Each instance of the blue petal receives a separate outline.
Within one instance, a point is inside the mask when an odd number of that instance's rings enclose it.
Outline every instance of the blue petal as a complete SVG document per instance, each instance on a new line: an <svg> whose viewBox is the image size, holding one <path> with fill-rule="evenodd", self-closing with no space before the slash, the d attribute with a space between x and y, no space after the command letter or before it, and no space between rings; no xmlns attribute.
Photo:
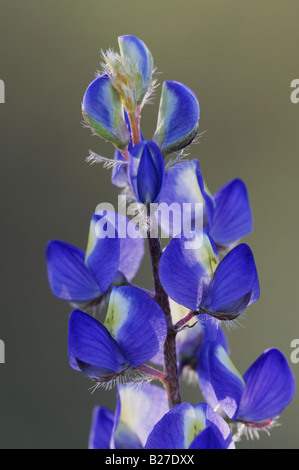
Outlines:
<svg viewBox="0 0 299 470"><path fill-rule="evenodd" d="M138 201L144 204L158 201L163 184L165 172L164 159L159 147L153 142L144 140L137 144L132 150L128 168L130 185L135 196Z"/></svg>
<svg viewBox="0 0 299 470"><path fill-rule="evenodd" d="M186 430L185 417L189 412L194 419L194 407L188 403L184 403L174 407L156 424L148 438L145 448L148 449L186 449Z"/></svg>
<svg viewBox="0 0 299 470"><path fill-rule="evenodd" d="M234 243L251 232L253 227L253 220L246 186L243 181L239 179L235 179L224 186L214 195L215 204L215 208L212 225L210 233L212 237L218 245L225 246L230 245Z"/></svg>
<svg viewBox="0 0 299 470"><path fill-rule="evenodd" d="M211 342L204 342L199 350L198 357L197 370L199 386L203 396L204 400L215 410L218 405L218 400L215 393L214 389L211 383L209 368L210 352Z"/></svg>
<svg viewBox="0 0 299 470"><path fill-rule="evenodd" d="M209 371L210 381L218 401L221 407L230 419L234 419L237 417L242 394L245 388L245 384L241 376L222 347L216 342L211 342L208 352L209 358Z"/></svg>
<svg viewBox="0 0 299 470"><path fill-rule="evenodd" d="M187 230L200 229L209 224L209 219L211 219L213 211L213 200L205 190L202 176L200 172L200 164L195 160L180 163L169 169L166 173L165 182L162 189L159 202L164 203L174 212L172 226L169 222L169 217L161 217L160 225L165 233L171 236L175 236Z"/></svg>
<svg viewBox="0 0 299 470"><path fill-rule="evenodd" d="M210 279L212 272L211 265L217 265L217 260L209 239L205 234L203 237L197 232L193 232L193 238L184 237L172 239L162 256L160 262L159 270L161 283L169 296L176 302L192 310L197 310L202 299L203 291ZM194 244L194 248L188 249L188 243Z"/></svg>
<svg viewBox="0 0 299 470"><path fill-rule="evenodd" d="M118 270L123 274L124 274L128 281L130 281L134 278L138 271L144 256L145 249L144 246L144 240L141 233L135 223L122 214L116 214L117 218L117 223L120 224L121 223L123 227L126 227L126 231L127 235L120 238L120 252L119 265ZM128 228L129 226L134 233L134 238L131 236Z"/></svg>
<svg viewBox="0 0 299 470"><path fill-rule="evenodd" d="M188 449L233 449L235 448L229 426L219 414L213 411L211 407L205 404L198 404L197 408L199 407L205 410L206 418L206 428L201 431L194 439Z"/></svg>
<svg viewBox="0 0 299 470"><path fill-rule="evenodd" d="M127 237L120 240L120 250L119 271L124 274L128 281L130 281L134 278L138 271L142 261L144 254L145 250L144 245L144 241L141 237L133 238Z"/></svg>
<svg viewBox="0 0 299 470"><path fill-rule="evenodd" d="M198 122L200 113L199 104L196 96L191 89L181 83L173 81L169 81L163 83L157 126L153 139L159 146L165 155L185 147L191 143L198 131Z"/></svg>
<svg viewBox="0 0 299 470"><path fill-rule="evenodd" d="M87 375L94 378L106 377L120 372L124 367L128 366L128 361L120 349L116 342L111 336L106 328L96 320L90 316L79 310L75 310L70 316L69 325L69 338L68 342L70 365L76 370L80 370Z"/></svg>
<svg viewBox="0 0 299 470"><path fill-rule="evenodd" d="M258 299L259 295L259 288L258 277L252 252L247 245L241 244L236 247L221 261L216 270L207 291L206 297L203 300L202 307L210 313L214 313L216 317L224 319L231 319L237 317L249 304Z"/></svg>
<svg viewBox="0 0 299 470"><path fill-rule="evenodd" d="M167 332L166 320L164 314L156 302L147 294L140 289L126 286L112 289L107 316L105 321L105 325L117 342L123 352L130 363L131 367L137 367L153 358L165 341Z"/></svg>
<svg viewBox="0 0 299 470"><path fill-rule="evenodd" d="M114 263L113 267L108 274L108 278L112 283L112 274L115 273L115 269L122 273L126 278L127 280L131 281L138 271L144 255L144 240L141 233L133 220L128 219L125 215L107 210L98 210L94 218L96 222L103 216L110 222L110 227L112 235L115 234L119 241L119 250L115 240L115 253L112 254L111 259L108 259L107 266L103 269L107 271L107 267ZM113 248L113 242L110 243L112 250ZM119 255L118 266L117 263L118 252ZM90 242L91 247L94 243ZM95 233L94 229L91 233ZM101 275L104 279L104 274ZM107 279L106 282L108 284Z"/></svg>
<svg viewBox="0 0 299 470"><path fill-rule="evenodd" d="M201 404L196 406L206 407L206 423L207 427L212 427L218 438L218 439L222 445L222 448L229 449L234 449L235 447L233 442L230 428L226 421L216 412L209 406L205 404Z"/></svg>
<svg viewBox="0 0 299 470"><path fill-rule="evenodd" d="M167 395L165 390L154 385L142 384L137 388L123 385L119 386L119 393L115 416L115 424L113 434L114 443L116 449L133 447L128 447L128 443L135 448L138 444L142 448L145 446L148 436L157 422L168 412L169 408Z"/></svg>
<svg viewBox="0 0 299 470"><path fill-rule="evenodd" d="M69 244L57 240L53 240L48 244L46 253L48 278L50 286L55 296L68 301L88 301L96 298L102 293L94 278L89 270L84 263L85 252Z"/></svg>
<svg viewBox="0 0 299 470"><path fill-rule="evenodd" d="M94 409L91 429L89 439L89 449L95 450L100 449L110 449L110 444L114 422L114 414L108 409L104 407L100 406Z"/></svg>
<svg viewBox="0 0 299 470"><path fill-rule="evenodd" d="M135 91L137 95L137 104L140 105L141 104L146 93L147 92L152 80L153 66L153 60L152 56L150 52L144 43L139 38L129 35L125 35L118 38L121 55L126 59L134 66L134 70L137 77L137 81L135 85Z"/></svg>
<svg viewBox="0 0 299 470"><path fill-rule="evenodd" d="M229 351L228 342L224 332L219 324L220 322L207 315L199 316L203 331L202 336L202 344L198 351L197 357L198 361L197 365L197 369L199 384L201 391L206 402L214 409L215 409L218 403L214 390L210 382L209 365L209 355L211 342L215 341L224 348L225 351L228 355Z"/></svg>
<svg viewBox="0 0 299 470"><path fill-rule="evenodd" d="M84 96L82 108L84 119L92 130L101 137L108 141L113 143L117 148L124 149L128 146L130 139L130 134L124 120L124 113L120 96L119 94L113 86L108 75L102 75L94 80L88 87Z"/></svg>
<svg viewBox="0 0 299 470"><path fill-rule="evenodd" d="M88 244L86 255L86 264L92 273L103 293L107 292L113 281L118 270L120 255L120 241L118 237L118 233L114 226L107 217L103 216L94 215L91 220Z"/></svg>
<svg viewBox="0 0 299 470"><path fill-rule="evenodd" d="M215 431L217 429L216 426L210 426L206 428L193 440L193 441L190 446L189 449L201 449L205 450L216 449L225 449L228 447L223 446L223 442L219 438Z"/></svg>
<svg viewBox="0 0 299 470"><path fill-rule="evenodd" d="M278 417L286 406L292 401L295 393L295 382L294 377L286 359L282 353L276 349L269 349L262 354L247 371L244 376L246 387L242 396L238 418L240 420L248 423L259 424L266 423Z"/></svg>
<svg viewBox="0 0 299 470"><path fill-rule="evenodd" d="M216 435L218 445L222 448L233 448L232 438L229 427L225 421L207 405L203 403L194 406L188 403L184 403L174 407L158 422L149 436L146 444L146 448L151 449L178 449L199 448L203 442L197 440L197 438L206 428L211 427ZM203 436L202 441L205 440Z"/></svg>

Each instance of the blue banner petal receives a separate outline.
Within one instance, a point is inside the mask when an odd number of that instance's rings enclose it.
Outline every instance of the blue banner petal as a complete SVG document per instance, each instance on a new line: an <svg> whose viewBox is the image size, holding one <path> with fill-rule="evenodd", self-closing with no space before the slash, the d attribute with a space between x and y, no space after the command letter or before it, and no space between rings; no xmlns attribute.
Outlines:
<svg viewBox="0 0 299 470"><path fill-rule="evenodd" d="M229 426L219 414L213 411L211 407L205 404L199 404L196 408L201 410L205 413L206 419L206 428L201 431L194 439L188 449L233 449L235 448Z"/></svg>
<svg viewBox="0 0 299 470"><path fill-rule="evenodd" d="M215 432L216 426L210 426L206 428L193 440L193 441L190 446L189 449L201 449L205 450L220 449L224 449L228 448L224 446L222 441Z"/></svg>
<svg viewBox="0 0 299 470"><path fill-rule="evenodd" d="M97 215L93 216L96 223L103 215L110 223L110 231L112 235L114 234L119 240L119 260L117 269L125 276L128 281L132 280L138 271L144 255L144 240L141 233L133 220L128 219L125 215L107 210L98 210ZM110 266L114 259L115 263L113 270L114 273L115 271L118 249L116 246L116 253L114 253L109 262ZM90 241L89 246L94 246L94 244L90 236ZM89 233L95 233L95 229L94 229ZM112 277L112 272L109 277L110 281ZM89 253L90 249L86 251Z"/></svg>
<svg viewBox="0 0 299 470"><path fill-rule="evenodd" d="M183 403L172 408L155 426L149 436L145 448L148 449L186 449L186 437L185 426L187 427L187 435L188 433L188 421L185 425L185 418L190 413L192 418L194 418L194 407L188 403Z"/></svg>
<svg viewBox="0 0 299 470"><path fill-rule="evenodd" d="M190 449L201 448L205 444L210 445L214 443L216 448L234 448L229 427L225 421L207 405L203 403L194 406L188 403L184 403L174 407L158 422L149 436L145 448L150 449ZM201 439L199 437L207 428L211 428L214 432L213 443L207 444L204 433Z"/></svg>
<svg viewBox="0 0 299 470"><path fill-rule="evenodd" d="M126 443L131 442L131 444L138 443L142 449L145 446L148 436L157 422L169 411L168 398L165 390L154 385L142 384L137 388L126 385L120 385L118 389L119 394L118 399L115 416L115 424L113 432L113 437L116 449L127 448ZM135 440L133 437L135 434Z"/></svg>
<svg viewBox="0 0 299 470"><path fill-rule="evenodd" d="M278 417L286 406L292 401L295 393L295 382L294 377L286 359L282 353L276 349L269 349L262 354L247 371L244 375L246 386L242 396L238 419L244 422L260 425L268 422Z"/></svg>
<svg viewBox="0 0 299 470"><path fill-rule="evenodd" d="M212 274L218 263L218 261L208 237L196 231L188 238L185 237L172 239L162 256L160 262L159 270L161 283L169 296L176 302L190 309L194 310L198 309L202 299L204 289L209 282Z"/></svg>
<svg viewBox="0 0 299 470"><path fill-rule="evenodd" d="M89 301L101 295L102 291L91 273L84 263L85 253L78 248L62 241L54 240L48 244L46 253L47 263L47 268L49 283L54 295L59 298L69 301Z"/></svg>
<svg viewBox="0 0 299 470"><path fill-rule="evenodd" d="M110 297L110 301L107 316L105 321L105 325L124 353L130 363L131 367L137 367L147 362L155 356L165 341L167 332L166 320L164 314L156 302L146 293L137 287L126 287L113 288Z"/></svg>
<svg viewBox="0 0 299 470"><path fill-rule="evenodd" d="M120 241L118 237L118 233L114 225L109 221L109 217L94 215L91 220L88 244L86 255L86 264L92 273L103 293L107 292L113 281L118 270L120 255Z"/></svg>
<svg viewBox="0 0 299 470"><path fill-rule="evenodd" d="M173 213L172 224L170 224L169 217L160 217L160 224L165 234L172 236L176 236L189 230L199 229L202 230L204 226L208 225L213 213L213 201L211 197L205 190L202 176L200 172L200 164L195 160L180 163L169 169L166 173L164 185L162 189L159 202L166 204Z"/></svg>
<svg viewBox="0 0 299 470"><path fill-rule="evenodd" d="M224 186L214 195L215 209L210 233L215 242L219 245L224 246L230 245L234 243L251 232L253 227L253 221L248 194L246 186L243 181L239 179L235 179Z"/></svg>

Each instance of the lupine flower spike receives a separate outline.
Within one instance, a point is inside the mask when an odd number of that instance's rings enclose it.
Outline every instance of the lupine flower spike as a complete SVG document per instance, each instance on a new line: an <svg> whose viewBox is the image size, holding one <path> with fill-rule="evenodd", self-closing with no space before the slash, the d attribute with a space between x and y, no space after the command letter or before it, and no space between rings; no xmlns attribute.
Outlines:
<svg viewBox="0 0 299 470"><path fill-rule="evenodd" d="M242 436L257 436L260 430L268 431L276 424L278 417L291 402L295 392L295 381L287 360L280 351L274 348L266 350L242 376L233 364L227 338L222 327L241 316L245 310L260 298L260 285L254 256L249 246L240 240L253 230L253 216L246 183L235 175L212 195L199 162L194 158L188 161L185 149L193 142L199 130L200 108L196 94L185 84L175 81L165 81L162 86L155 134L146 139L141 126L141 112L156 88L154 61L151 52L142 40L132 35L123 35L118 38L119 52L110 49L102 54L102 69L88 86L83 96L82 111L85 123L95 134L112 144L111 155L101 156L91 151L87 161L102 163L106 169L112 168L111 183L123 193L119 213L106 203L98 205L91 219L86 251L59 240L49 242L46 253L48 279L53 295L72 304L68 332L68 357L71 368L92 380L94 393L99 386L115 390L116 408L111 410L101 404L94 409L89 440L89 449L166 449L198 450L203 449L233 449ZM152 284L142 288L132 284L144 257L144 237L147 238L151 268ZM184 402L179 383L185 379L196 385L198 392L193 403ZM161 236L168 238L162 249Z"/></svg>

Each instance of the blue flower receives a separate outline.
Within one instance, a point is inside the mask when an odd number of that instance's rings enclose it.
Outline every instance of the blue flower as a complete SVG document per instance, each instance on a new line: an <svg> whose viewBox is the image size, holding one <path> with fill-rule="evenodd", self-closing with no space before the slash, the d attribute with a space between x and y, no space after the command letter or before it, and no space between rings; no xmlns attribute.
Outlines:
<svg viewBox="0 0 299 470"><path fill-rule="evenodd" d="M144 204L157 202L164 182L165 169L163 156L158 146L153 142L144 140L136 145L132 150L128 168L130 185L137 201Z"/></svg>
<svg viewBox="0 0 299 470"><path fill-rule="evenodd" d="M273 348L265 351L252 365L242 377L237 370L222 347L215 342L211 342L208 353L209 359L209 370L210 382L213 388L218 401L222 409L231 420L246 424L248 427L260 429L266 428L271 425L284 409L293 399L295 391L295 382L292 372L284 355L278 350Z"/></svg>
<svg viewBox="0 0 299 470"><path fill-rule="evenodd" d="M177 205L177 212L176 216L181 222L181 233L184 229L182 214L183 214L183 204L192 204L191 209L191 228L199 228L202 221L202 213L195 211L195 204L204 204L203 225L205 229L213 239L218 246L227 251L233 246L243 237L247 235L252 231L253 225L253 221L247 189L245 183L239 179L234 179L228 183L211 196L203 180L200 170L200 164L195 160L180 163L169 169L166 174L165 183L161 193L160 202L164 202L169 205L176 201ZM165 231L165 225L162 220L162 227Z"/></svg>
<svg viewBox="0 0 299 470"><path fill-rule="evenodd" d="M166 392L161 388L154 385L147 385L141 384L137 389L127 385L118 385L118 399L115 414L108 410L102 407L97 407L94 412L89 442L89 448L94 449L141 449L145 446L147 439L155 424L166 414L169 409L168 401Z"/></svg>
<svg viewBox="0 0 299 470"><path fill-rule="evenodd" d="M54 240L48 244L46 256L48 276L51 289L56 297L72 302L89 302L107 293L113 282L122 282L122 278L119 273L130 281L136 274L144 254L144 243L142 238L119 238L116 228L118 222L127 227L130 222L124 215L108 212L105 217L95 214L92 218L90 226L89 240L86 253L82 250L65 242Z"/></svg>
<svg viewBox="0 0 299 470"><path fill-rule="evenodd" d="M184 403L178 405L173 408L156 424L148 438L145 448L148 449L233 449L234 445L228 424L224 421L222 417L213 411L207 404L201 403L195 406L188 403Z"/></svg>
<svg viewBox="0 0 299 470"><path fill-rule="evenodd" d="M136 368L150 360L164 343L167 332L166 320L164 314L156 302L147 294L137 287L127 287L112 288L108 310L104 325L100 323L94 318L79 310L75 310L70 316L69 325L69 360L72 368L83 373L99 383L106 383L112 381L121 375L122 376L131 368Z"/></svg>
<svg viewBox="0 0 299 470"><path fill-rule="evenodd" d="M198 131L198 122L200 115L200 110L197 98L193 91L185 85L181 83L173 81L168 81L163 83L159 111L157 126L153 139L161 149L163 156L183 148L190 144L195 137Z"/></svg>
<svg viewBox="0 0 299 470"><path fill-rule="evenodd" d="M161 258L159 270L161 282L165 290L174 301L192 310L210 314L220 320L230 320L236 318L249 305L256 301L259 297L259 283L253 255L249 247L243 244L237 246L219 262L214 246L208 236L195 230L190 237L175 238L171 240Z"/></svg>
<svg viewBox="0 0 299 470"><path fill-rule="evenodd" d="M93 132L108 141L112 143L119 149L126 149L130 140L130 134L124 119L124 111L120 95L113 86L110 79L106 73L95 79L88 87L83 98L82 111L84 119Z"/></svg>
<svg viewBox="0 0 299 470"><path fill-rule="evenodd" d="M117 404L115 413L103 407L98 407L94 410L89 440L89 449L139 449L144 448L148 437L154 426L169 410L167 395L163 389L154 385L148 385L140 384L138 388L134 388L129 385L119 385Z"/></svg>

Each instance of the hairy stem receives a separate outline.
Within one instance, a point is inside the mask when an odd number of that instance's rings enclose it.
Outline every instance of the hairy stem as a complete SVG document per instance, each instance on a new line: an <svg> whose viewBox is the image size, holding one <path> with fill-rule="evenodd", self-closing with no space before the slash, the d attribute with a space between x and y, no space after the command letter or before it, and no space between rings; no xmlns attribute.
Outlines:
<svg viewBox="0 0 299 470"><path fill-rule="evenodd" d="M130 122L131 132L133 143L134 146L141 141L140 128L140 119L138 113L137 115L133 114L129 113L131 114L128 114L129 120Z"/></svg>
<svg viewBox="0 0 299 470"><path fill-rule="evenodd" d="M164 384L164 383L166 379L166 375L162 372L152 367L150 367L146 365L142 365L137 368L142 372L145 373L160 381Z"/></svg>
<svg viewBox="0 0 299 470"><path fill-rule="evenodd" d="M167 325L167 335L164 347L164 370L166 377L164 383L165 388L167 392L170 408L171 408L182 402L181 401L179 382L177 366L176 347L176 335L175 335L172 321L170 307L168 297L161 284L159 277L159 263L162 253L162 249L159 237L155 238L151 238L150 229L148 231L148 242L152 265L155 289L155 299L165 314Z"/></svg>

